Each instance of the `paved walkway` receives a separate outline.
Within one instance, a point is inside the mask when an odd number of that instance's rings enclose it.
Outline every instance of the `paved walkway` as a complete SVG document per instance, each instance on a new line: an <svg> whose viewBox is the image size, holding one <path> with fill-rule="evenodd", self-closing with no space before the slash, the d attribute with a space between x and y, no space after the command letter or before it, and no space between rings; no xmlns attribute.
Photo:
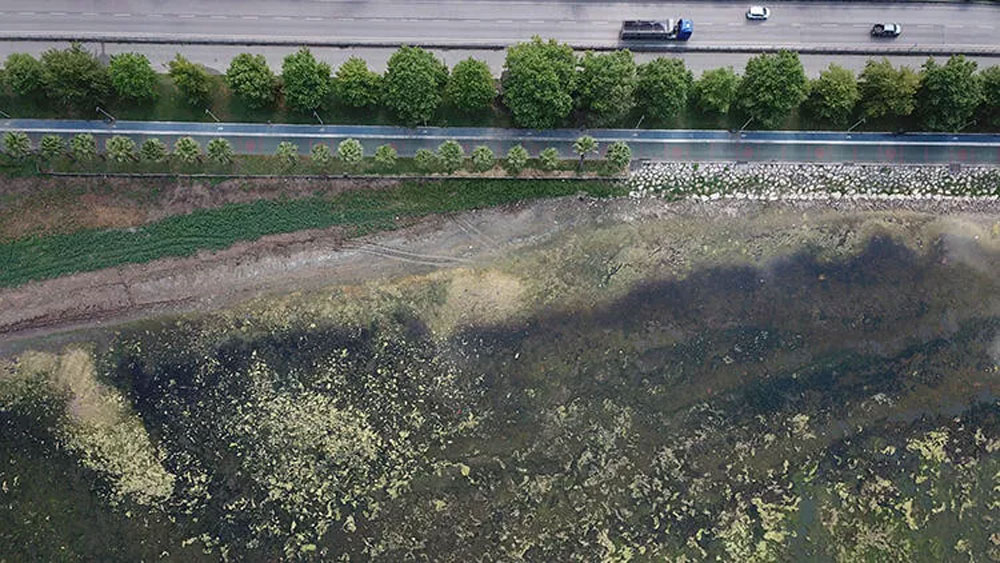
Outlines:
<svg viewBox="0 0 1000 563"><path fill-rule="evenodd" d="M12 119L0 121L0 130L24 130L36 142L43 134L56 133L67 137L80 133L91 133L102 142L113 135L128 135L140 143L147 138L156 137L171 145L180 136L193 136L204 146L210 138L224 137L230 140L238 153L271 154L280 141L296 143L302 153L307 153L315 143L334 145L347 137L361 140L367 154L372 154L378 145L387 144L394 146L401 156L411 156L420 148L435 149L443 140L458 140L469 153L475 145L487 145L500 155L516 144L522 144L534 156L550 145L568 157L572 156L572 142L582 134L592 135L599 141L602 151L609 143L620 140L628 142L635 158L671 161L883 162L887 163L928 164L950 163L1000 165L1000 135L990 134L865 133L756 131L739 133L711 130L572 130L568 129L536 130L482 128L411 128L387 126L338 126L232 123L172 122L138 122L120 121L113 124L97 121Z"/></svg>

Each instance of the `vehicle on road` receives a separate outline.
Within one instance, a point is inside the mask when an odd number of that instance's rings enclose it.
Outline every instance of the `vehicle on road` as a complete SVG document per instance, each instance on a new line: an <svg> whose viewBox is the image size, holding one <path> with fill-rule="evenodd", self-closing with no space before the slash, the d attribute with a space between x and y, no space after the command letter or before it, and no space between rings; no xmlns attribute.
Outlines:
<svg viewBox="0 0 1000 563"><path fill-rule="evenodd" d="M749 7L746 13L746 18L749 20L766 20L769 18L770 12L767 7L756 5L754 5Z"/></svg>
<svg viewBox="0 0 1000 563"><path fill-rule="evenodd" d="M871 36L876 37L898 37L901 33L901 26L896 23L876 23L871 30Z"/></svg>
<svg viewBox="0 0 1000 563"><path fill-rule="evenodd" d="M659 41L666 40L688 40L693 32L693 24L692 20L682 18L675 20L671 19L662 21L644 20L631 20L623 22L620 36L621 40Z"/></svg>

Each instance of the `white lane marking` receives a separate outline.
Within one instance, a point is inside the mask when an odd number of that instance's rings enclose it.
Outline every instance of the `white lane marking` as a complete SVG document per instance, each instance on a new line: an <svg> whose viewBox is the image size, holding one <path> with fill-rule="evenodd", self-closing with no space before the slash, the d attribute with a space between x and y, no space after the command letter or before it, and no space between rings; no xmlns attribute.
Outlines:
<svg viewBox="0 0 1000 563"><path fill-rule="evenodd" d="M251 15L252 16L242 16L242 19L249 20L256 20L260 17Z"/></svg>
<svg viewBox="0 0 1000 563"><path fill-rule="evenodd" d="M324 19L320 17L306 17L305 20L308 21L321 21Z"/></svg>
<svg viewBox="0 0 1000 563"><path fill-rule="evenodd" d="M185 19L195 18L196 16L193 14L182 14L177 17Z"/></svg>
<svg viewBox="0 0 1000 563"><path fill-rule="evenodd" d="M610 22L602 20L597 20L599 21L593 21L592 23L596 25L606 25Z"/></svg>
<svg viewBox="0 0 1000 563"><path fill-rule="evenodd" d="M286 16L273 16L274 19L281 20L290 20L293 18Z"/></svg>
<svg viewBox="0 0 1000 563"><path fill-rule="evenodd" d="M505 24L509 24L514 23L513 20L502 19L500 20L496 20L496 23Z"/></svg>
<svg viewBox="0 0 1000 563"><path fill-rule="evenodd" d="M49 12L49 15L56 16L65 16L67 15L66 12Z"/></svg>
<svg viewBox="0 0 1000 563"><path fill-rule="evenodd" d="M213 19L227 19L228 16L224 15L211 15L210 18Z"/></svg>
<svg viewBox="0 0 1000 563"><path fill-rule="evenodd" d="M546 22L543 20L529 20L528 23L531 24L543 24Z"/></svg>
<svg viewBox="0 0 1000 563"><path fill-rule="evenodd" d="M117 13L113 14L113 17L131 17L131 14L129 13Z"/></svg>
<svg viewBox="0 0 1000 563"><path fill-rule="evenodd" d="M94 17L98 16L98 14L93 12L85 12L80 15L90 17Z"/></svg>

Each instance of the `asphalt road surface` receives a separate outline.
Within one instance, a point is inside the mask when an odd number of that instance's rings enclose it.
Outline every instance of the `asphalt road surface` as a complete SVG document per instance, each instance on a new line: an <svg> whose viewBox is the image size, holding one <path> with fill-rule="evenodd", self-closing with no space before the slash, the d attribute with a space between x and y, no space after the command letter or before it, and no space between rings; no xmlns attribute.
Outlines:
<svg viewBox="0 0 1000 563"><path fill-rule="evenodd" d="M915 134L812 132L753 132L650 130L595 130L586 132L598 140L602 148L617 140L628 141L636 159L692 161L772 161L795 162L877 162L901 164L959 163L969 165L1000 165L1000 135L966 134ZM333 146L345 138L355 138L362 142L367 155L381 144L392 144L402 156L412 156L418 148L434 149L444 140L457 139L468 153L475 145L488 145L498 154L504 154L512 145L521 144L534 156L548 146L556 147L566 157L572 157L571 144L584 130L531 130L472 128L410 128L383 126L339 126L172 122L115 122L12 119L0 122L0 131L19 130L27 132L36 143L43 134L55 133L68 137L78 133L92 133L101 147L111 135L128 135L140 143L147 138L156 137L171 145L178 137L190 135L204 146L210 138L224 137L230 140L238 153L273 154L279 142L287 140L298 145L300 152L307 154L314 144L323 143Z"/></svg>
<svg viewBox="0 0 1000 563"><path fill-rule="evenodd" d="M925 3L783 2L770 5L772 14L768 22L749 22L744 18L747 2L648 2L461 0L181 0L1 0L0 5L0 36L64 33L86 37L96 34L107 36L158 37L180 41L196 39L297 41L302 42L413 43L417 44L506 45L540 35L582 46L617 46L617 35L623 19L662 19L684 17L694 20L695 32L688 44L752 48L852 47L877 50L884 47L893 49L930 48L971 53L1000 48L1000 5L960 3ZM903 35L895 39L872 39L868 33L872 24L881 20L903 24Z"/></svg>

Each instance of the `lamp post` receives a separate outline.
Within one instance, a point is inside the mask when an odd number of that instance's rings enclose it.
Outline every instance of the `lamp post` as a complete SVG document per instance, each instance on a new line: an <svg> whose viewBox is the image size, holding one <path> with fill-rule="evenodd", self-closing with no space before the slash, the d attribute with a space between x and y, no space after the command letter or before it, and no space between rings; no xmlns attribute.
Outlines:
<svg viewBox="0 0 1000 563"><path fill-rule="evenodd" d="M214 113L209 110L211 109L205 108L205 113L210 116L216 121L214 122L220 122L220 121Z"/></svg>
<svg viewBox="0 0 1000 563"><path fill-rule="evenodd" d="M866 122L866 117L863 117L860 119L849 128L848 128L847 132L849 133L856 127L862 123Z"/></svg>
<svg viewBox="0 0 1000 563"><path fill-rule="evenodd" d="M315 110L313 110L313 114L315 118L316 118L320 125L324 125L324 123L320 116L319 115Z"/></svg>
<svg viewBox="0 0 1000 563"><path fill-rule="evenodd" d="M10 115L3 111L0 111L0 115L7 119L10 119L11 117Z"/></svg>
<svg viewBox="0 0 1000 563"><path fill-rule="evenodd" d="M751 116L741 127L739 131L741 134L746 128L753 120L755 116Z"/></svg>
<svg viewBox="0 0 1000 563"><path fill-rule="evenodd" d="M967 122L960 127L954 132L957 133L961 131L966 127L977 123L976 119L970 120L972 121Z"/></svg>
<svg viewBox="0 0 1000 563"><path fill-rule="evenodd" d="M104 110L99 106L97 106L96 109L97 112L105 116L106 120L112 123L116 122L116 118L112 115L106 111Z"/></svg>

